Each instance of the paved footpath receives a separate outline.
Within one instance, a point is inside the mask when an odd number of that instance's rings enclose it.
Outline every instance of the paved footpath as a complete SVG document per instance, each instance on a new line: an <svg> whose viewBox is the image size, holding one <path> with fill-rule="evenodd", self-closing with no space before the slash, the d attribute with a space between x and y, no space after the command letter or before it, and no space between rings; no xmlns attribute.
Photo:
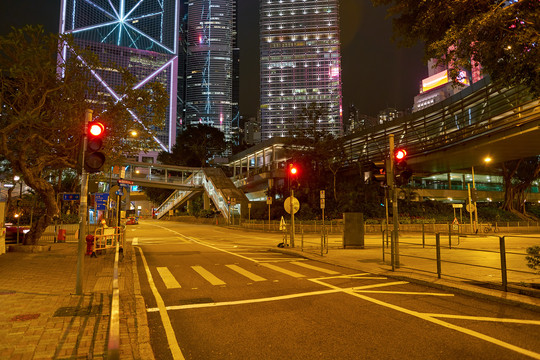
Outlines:
<svg viewBox="0 0 540 360"><path fill-rule="evenodd" d="M77 272L77 243L51 243L42 245L50 246L50 251L35 253L11 252L0 256L0 350L0 359L102 359L107 357L107 352L114 260L114 249L95 258L84 257L83 295L75 295ZM139 282L135 268L132 248L128 243L119 262L120 313L120 358L125 359L153 359L144 309L144 301L140 295ZM137 307L141 315L137 316Z"/></svg>

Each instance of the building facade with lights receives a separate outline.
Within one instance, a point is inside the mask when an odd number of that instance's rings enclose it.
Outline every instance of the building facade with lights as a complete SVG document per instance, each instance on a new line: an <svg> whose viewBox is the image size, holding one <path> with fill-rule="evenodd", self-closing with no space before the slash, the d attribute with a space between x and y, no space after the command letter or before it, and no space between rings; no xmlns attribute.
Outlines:
<svg viewBox="0 0 540 360"><path fill-rule="evenodd" d="M186 35L187 43L187 49L185 85L185 116L183 125L188 126L200 124L210 125L219 129L224 133L226 142L231 140L231 125L234 118L238 116L238 105L237 90L233 90L238 87L238 73L234 69L238 70L238 48L236 44L236 0L190 0L188 4L187 17L187 31Z"/></svg>
<svg viewBox="0 0 540 360"><path fill-rule="evenodd" d="M169 103L164 127L158 130L155 137L156 149L170 151L176 139L178 45L178 24L179 0L169 0L146 2L130 2L122 1L116 2L96 0L61 0L60 33L72 34L77 44L84 48L91 49L103 63L113 62L126 69L137 78L136 88L141 88L152 82L161 82L169 92ZM94 77L106 93L121 102L123 94L118 89L122 82L120 73L105 67L93 72ZM138 115L132 111L132 115L135 121L139 120Z"/></svg>
<svg viewBox="0 0 540 360"><path fill-rule="evenodd" d="M302 110L312 103L324 109L324 114L318 121L318 130L337 135L342 134L342 110L341 65L339 29L339 0L260 0L260 100L262 140L289 135L291 131L309 126L302 119Z"/></svg>

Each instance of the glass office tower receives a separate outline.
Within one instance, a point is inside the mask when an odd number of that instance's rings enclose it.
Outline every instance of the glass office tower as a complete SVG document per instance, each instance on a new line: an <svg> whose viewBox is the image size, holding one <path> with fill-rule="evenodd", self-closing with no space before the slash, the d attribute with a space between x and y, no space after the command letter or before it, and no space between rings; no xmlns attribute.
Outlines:
<svg viewBox="0 0 540 360"><path fill-rule="evenodd" d="M190 0L188 7L186 85L185 116L185 125L206 124L217 128L223 132L227 141L231 141L231 124L233 117L233 51L235 43L235 19L236 1L230 0Z"/></svg>
<svg viewBox="0 0 540 360"><path fill-rule="evenodd" d="M338 0L260 0L260 100L262 141L272 137L288 136L290 131L296 128L306 126L300 116L302 110L312 103L325 109L325 115L318 122L319 130L338 135L342 133L342 110L341 67L339 29L339 13Z"/></svg>
<svg viewBox="0 0 540 360"><path fill-rule="evenodd" d="M165 127L159 130L156 140L156 149L170 151L176 139L176 121L177 99L178 22L179 0L143 1L108 0L61 0L60 33L72 33L79 46L92 49L105 64L111 61L129 70L138 80L137 87L142 87L151 82L157 81L164 84L169 93L169 105ZM96 81L100 83L104 91L120 101L123 94L116 92L117 86L121 84L121 76L111 69L103 68L94 73ZM134 119L138 120L137 114L132 112Z"/></svg>

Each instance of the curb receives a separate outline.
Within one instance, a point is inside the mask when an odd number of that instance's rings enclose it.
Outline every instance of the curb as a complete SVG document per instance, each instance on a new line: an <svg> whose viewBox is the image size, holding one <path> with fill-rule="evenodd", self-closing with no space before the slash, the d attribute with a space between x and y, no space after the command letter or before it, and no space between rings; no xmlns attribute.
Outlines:
<svg viewBox="0 0 540 360"><path fill-rule="evenodd" d="M149 329L145 303L141 292L141 288L137 268L137 262L135 249L129 241L129 246L131 247L132 255L132 267L133 277L134 295L136 304L137 332L137 337L140 359L155 360L155 358L150 341L150 331Z"/></svg>

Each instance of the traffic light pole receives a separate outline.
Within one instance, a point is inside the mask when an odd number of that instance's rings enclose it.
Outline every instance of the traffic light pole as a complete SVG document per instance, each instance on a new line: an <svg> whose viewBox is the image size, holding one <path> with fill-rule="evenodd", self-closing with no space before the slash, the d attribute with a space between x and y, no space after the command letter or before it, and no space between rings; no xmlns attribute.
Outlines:
<svg viewBox="0 0 540 360"><path fill-rule="evenodd" d="M394 182L394 135L389 133L389 154L390 152L389 161L390 159L389 174L387 181L388 185L392 192L392 203L393 225L394 231L393 242L395 266L399 268L400 264L399 257L399 233L398 210L398 192Z"/></svg>
<svg viewBox="0 0 540 360"><path fill-rule="evenodd" d="M293 201L294 197L294 190L291 189L290 202L291 225L290 245L294 248L295 244L294 242L295 238L295 230L294 211Z"/></svg>
<svg viewBox="0 0 540 360"><path fill-rule="evenodd" d="M77 266L76 289L76 295L82 295L83 291L83 284L84 262L86 229L87 215L87 204L88 182L88 175L84 167L85 153L87 142L87 130L88 124L92 119L93 110L87 109L85 113L82 147L81 152L82 152L81 165L81 185L80 196L79 219L79 230L78 249Z"/></svg>

